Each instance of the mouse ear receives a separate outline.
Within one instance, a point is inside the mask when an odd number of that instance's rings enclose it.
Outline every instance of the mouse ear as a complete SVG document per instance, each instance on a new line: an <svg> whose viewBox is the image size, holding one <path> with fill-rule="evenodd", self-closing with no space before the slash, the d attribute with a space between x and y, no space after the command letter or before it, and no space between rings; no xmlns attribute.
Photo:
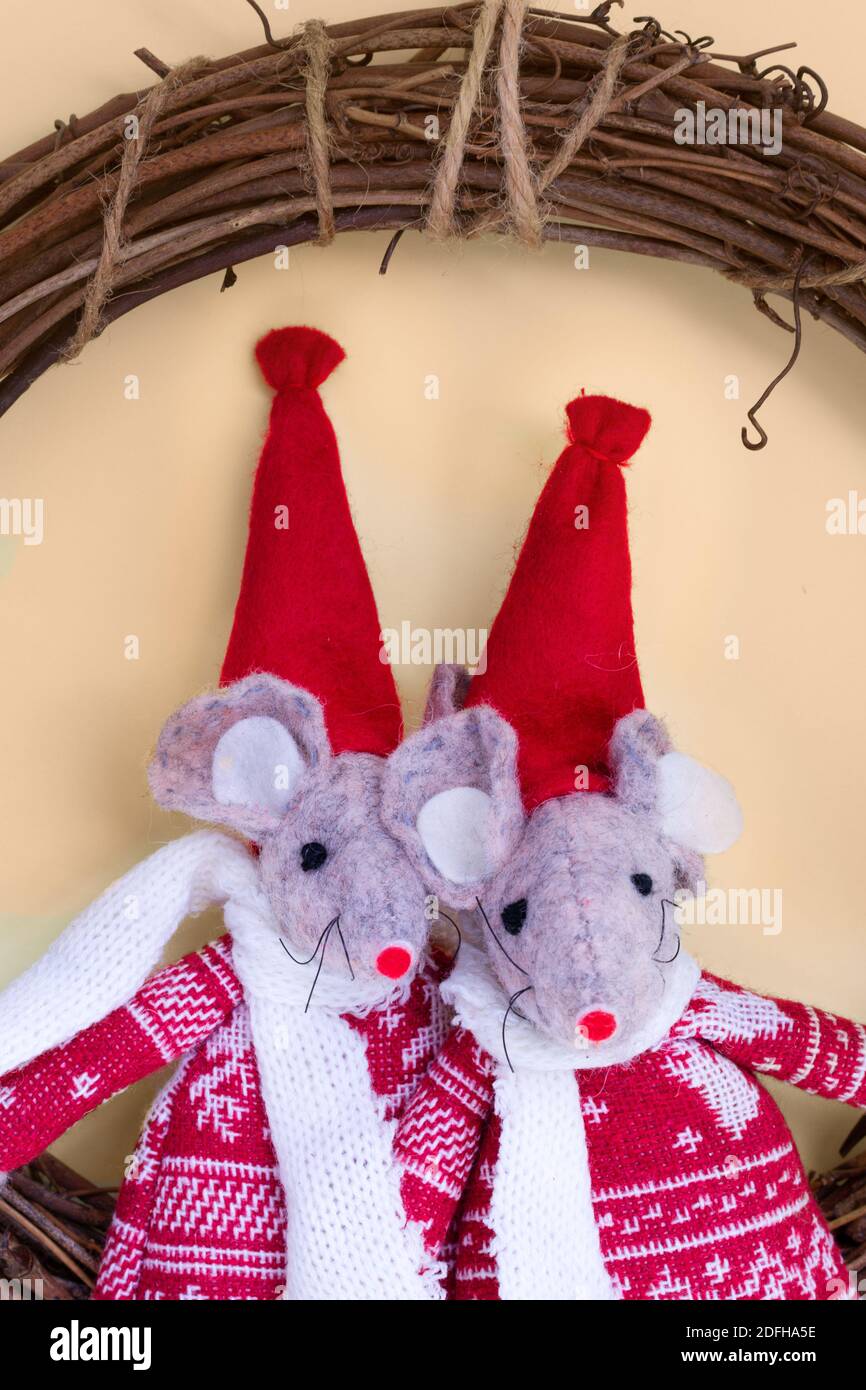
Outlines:
<svg viewBox="0 0 866 1390"><path fill-rule="evenodd" d="M387 761L383 787L382 816L387 829L401 843L427 886L455 907L472 905L483 883L502 865L516 844L525 822L517 777L517 737L509 725L489 707L479 706L431 722L406 740Z"/></svg>
<svg viewBox="0 0 866 1390"><path fill-rule="evenodd" d="M277 828L308 770L331 755L320 702L306 691L272 676L255 673L215 693L195 697L172 716L162 731L148 773L152 794L162 807L181 810L200 820L223 825L257 840Z"/></svg>
<svg viewBox="0 0 866 1390"><path fill-rule="evenodd" d="M443 662L436 665L428 692L423 722L426 725L463 709L470 685L470 674L466 667L458 663L447 663Z"/></svg>
<svg viewBox="0 0 866 1390"><path fill-rule="evenodd" d="M658 765L658 808L661 815L663 831L667 838L701 854L720 853L731 847L740 837L743 827L742 812L731 784L726 778L684 754L672 750L661 758Z"/></svg>
<svg viewBox="0 0 866 1390"><path fill-rule="evenodd" d="M662 722L644 710L637 710L617 721L609 748L609 759L614 772L614 787L617 798L637 811L656 814L660 817L663 834L676 845L699 854L718 853L730 848L742 833L742 814L733 789L728 780L688 756L672 749L667 732Z"/></svg>

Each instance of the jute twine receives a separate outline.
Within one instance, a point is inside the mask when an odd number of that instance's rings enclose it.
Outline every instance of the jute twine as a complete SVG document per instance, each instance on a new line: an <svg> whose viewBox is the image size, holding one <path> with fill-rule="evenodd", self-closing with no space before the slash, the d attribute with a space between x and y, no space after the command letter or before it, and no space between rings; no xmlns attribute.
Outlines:
<svg viewBox="0 0 866 1390"><path fill-rule="evenodd" d="M615 39L599 77L552 161L542 171L535 171L523 119L519 83L519 67L526 0L483 0L475 21L472 48L439 157L435 161L428 201L426 231L436 241L494 230L507 231L528 247L541 246L544 223L549 219L544 191L568 166L609 108L628 49L628 35ZM125 213L136 188L139 167L146 156L154 126L176 88L200 72L207 60L199 57L174 68L148 92L135 109L137 132L125 141L117 186L104 211L102 243L97 267L89 281L77 329L63 356L72 361L100 330L102 313L111 293L127 247L123 226ZM307 159L319 225L319 244L328 244L335 236L334 206L330 177L331 145L326 98L334 46L321 20L309 20L301 29L295 46L303 51L301 72L305 85ZM495 83L499 112L498 131L504 168L502 204L464 225L458 219L460 178L469 131L489 79L498 29L499 39Z"/></svg>
<svg viewBox="0 0 866 1390"><path fill-rule="evenodd" d="M827 272L804 272L799 281L802 289L839 287L854 284L866 278L866 259L838 270ZM797 275L783 275L769 278L765 273L752 273L733 271L727 273L727 278L747 287L762 291L791 290Z"/></svg>
<svg viewBox="0 0 866 1390"><path fill-rule="evenodd" d="M207 64L207 58L196 57L171 70L159 84L151 88L132 113L138 123L125 140L117 187L104 212L102 245L96 268L88 283L81 314L75 333L63 353L64 360L70 361L76 358L91 339L99 332L102 312L111 294L127 245L123 227L125 213L136 186L139 167L146 154L154 126L174 91Z"/></svg>
<svg viewBox="0 0 866 1390"><path fill-rule="evenodd" d="M432 166L424 230L433 240L473 237L492 230L507 232L529 248L539 247L556 208L548 193L607 115L627 101L631 102L700 59L689 46L670 64L637 87L619 90L624 66L646 40L642 33L617 35L607 48L605 59L551 159L539 166L524 122L520 82L520 62L528 0L482 0L475 15L472 44L447 131ZM173 69L136 106L137 138L126 139L117 186L104 211L102 244L96 269L89 281L77 329L63 356L71 361L100 330L102 313L128 249L123 222L155 124L177 87L199 74L208 60L198 57ZM328 244L335 236L334 200L331 183L331 141L326 94L336 49L322 21L311 19L285 48L300 59L300 74L305 84L306 150L311 192L318 218L319 244ZM501 192L494 206L468 216L462 208L460 186L466 149L476 112L492 105L496 112L496 130L503 169ZM802 276L802 288L848 286L866 278L866 261L827 273L807 270ZM794 274L774 277L731 270L727 276L756 290L791 290Z"/></svg>
<svg viewBox="0 0 866 1390"><path fill-rule="evenodd" d="M431 192L426 231L435 239L442 240L456 234L455 211L457 192L469 127L478 104L483 80L497 24L502 8L502 0L485 0L474 25L473 42L467 65L454 106L448 132L440 157L436 163Z"/></svg>
<svg viewBox="0 0 866 1390"><path fill-rule="evenodd" d="M485 0L475 24L472 49L440 157L435 164L426 229L437 241L456 236L472 236L498 229L509 233L530 248L541 246L544 226L551 216L543 193L568 167L610 107L629 48L630 36L621 35L610 44L603 67L586 100L580 104L573 125L565 132L556 156L539 171L534 170L521 104L519 70L523 25L528 0ZM498 100L498 132L504 170L504 197L500 205L468 223L458 224L456 213L460 175L469 128L483 92L497 26L501 26L495 89Z"/></svg>
<svg viewBox="0 0 866 1390"><path fill-rule="evenodd" d="M335 236L334 210L330 176L330 139L326 111L326 96L333 46L322 21L310 20L304 25L301 42L306 51L306 61L302 70L305 82L306 126L307 149L316 201L319 226L319 244L328 244Z"/></svg>

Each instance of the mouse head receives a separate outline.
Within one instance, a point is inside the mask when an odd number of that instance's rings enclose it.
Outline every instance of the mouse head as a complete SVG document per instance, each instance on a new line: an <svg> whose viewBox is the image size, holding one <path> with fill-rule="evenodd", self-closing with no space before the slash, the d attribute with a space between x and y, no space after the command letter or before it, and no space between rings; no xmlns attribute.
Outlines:
<svg viewBox="0 0 866 1390"><path fill-rule="evenodd" d="M659 1016L682 994L675 986L696 970L680 951L672 904L676 890L693 885L701 873L700 854L726 847L739 827L739 814L728 784L672 750L662 724L647 713L635 654L624 467L642 442L650 423L646 411L603 396L579 396L566 407L568 441L540 495L499 613L490 629L485 664L463 693L463 709L410 739L395 759L385 792L385 814L433 889L459 907L480 903L490 964L508 999L546 1035L582 1054L580 1065L602 1065L634 1054L660 1035Z"/></svg>
<svg viewBox="0 0 866 1390"><path fill-rule="evenodd" d="M423 952L428 924L424 915L424 891L419 875L380 820L381 787L387 760L370 752L333 754L319 700L302 689L272 676L255 674L217 692L192 699L169 720L161 733L148 776L157 803L245 835L259 845L261 876L278 932L301 958L308 959L321 943L329 968L351 970L359 981L381 981L385 987L410 977Z"/></svg>
<svg viewBox="0 0 866 1390"><path fill-rule="evenodd" d="M307 964L320 944L319 964L372 982L408 981L421 954L426 932L423 891L417 875L379 821L382 772L402 733L400 703L391 669L381 658L380 626L374 596L349 506L336 436L319 391L345 355L335 340L313 328L299 326L271 331L257 344L256 358L274 395L267 435L256 471L243 576L218 692L198 697L183 707L164 728L151 769L151 787L159 803L239 832L259 844L261 879L287 950Z"/></svg>
<svg viewBox="0 0 866 1390"><path fill-rule="evenodd" d="M576 1050L576 1065L603 1065L635 1055L658 1036L657 1020L683 963L674 908L677 890L693 890L702 874L702 854L727 848L740 832L740 811L728 782L672 749L662 723L642 709L619 719L609 746L609 789L548 798L527 814L519 788L516 734L493 710L480 705L451 716L409 738L395 756L385 778L385 819L431 888L454 906L478 911L490 966L507 998L547 1036Z"/></svg>

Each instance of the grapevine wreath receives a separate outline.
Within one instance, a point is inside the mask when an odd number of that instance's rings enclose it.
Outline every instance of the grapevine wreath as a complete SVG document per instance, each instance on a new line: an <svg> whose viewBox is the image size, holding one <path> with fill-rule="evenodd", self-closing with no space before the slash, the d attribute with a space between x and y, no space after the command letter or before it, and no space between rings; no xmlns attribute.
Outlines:
<svg viewBox="0 0 866 1390"><path fill-rule="evenodd" d="M172 67L143 47L136 52L159 82L113 98L85 116L55 121L55 131L0 163L0 415L54 362L74 357L110 321L169 290L219 270L232 285L237 264L284 246L329 241L341 230L415 229L437 239L505 231L530 248L550 239L665 258L717 271L751 291L756 307L784 329L792 328L765 300L769 291L795 301L797 344L800 306L866 351L866 129L828 111L826 85L811 67L787 65L789 41L737 56L720 51L712 37L671 33L650 16L619 32L613 0L580 17L534 9L521 0L494 0L375 16L333 25L311 20L288 38L275 37L260 7L249 0L263 22L266 43L221 59L196 57ZM768 159L757 143L678 144L678 114L683 112L782 113L781 150ZM744 443L759 448L766 438L753 416L757 439L744 431Z"/></svg>
<svg viewBox="0 0 866 1390"><path fill-rule="evenodd" d="M241 263L282 246L327 242L347 230L392 230L383 274L401 235L411 228L437 240L507 233L530 249L550 240L648 255L714 270L750 292L757 309L794 336L797 355L802 309L866 351L866 129L829 111L827 86L813 68L789 62L794 43L780 42L743 55L726 54L713 38L668 31L652 16L627 21L609 0L582 16L538 10L519 0L485 0L326 24L312 20L287 38L273 34L261 7L249 0L264 27L264 43L221 59L195 57L173 66L142 47L136 54L158 81L111 99L89 114L56 120L52 132L0 163L0 415L52 364L71 360L116 317L174 288L218 271L229 289ZM44 1277L50 1298L75 1298L91 1287L113 1203L111 1193L96 1189L48 1154L12 1175L0 1205L0 1275ZM812 1184L852 1270L866 1268L866 1156L860 1155ZM754 142L689 145L676 139L681 115L710 110L744 118L779 111L783 138L772 159ZM742 440L753 449L767 441L754 409ZM770 292L794 303L793 326L766 302Z"/></svg>

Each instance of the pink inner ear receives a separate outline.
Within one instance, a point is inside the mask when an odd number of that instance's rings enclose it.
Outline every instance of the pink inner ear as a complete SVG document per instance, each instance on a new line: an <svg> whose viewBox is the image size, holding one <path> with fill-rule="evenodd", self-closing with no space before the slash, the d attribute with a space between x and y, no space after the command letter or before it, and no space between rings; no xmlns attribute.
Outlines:
<svg viewBox="0 0 866 1390"><path fill-rule="evenodd" d="M283 724L269 716L258 715L240 720L234 724L221 736L214 751L212 778L214 796L219 804L249 806L283 816L304 773L305 765L297 744Z"/></svg>
<svg viewBox="0 0 866 1390"><path fill-rule="evenodd" d="M471 906L482 880L489 878L518 839L525 821L516 776L516 739L512 728L492 710L482 706L437 719L411 736L389 757L383 782L382 817L385 826L406 850L427 888L455 907Z"/></svg>
<svg viewBox="0 0 866 1390"><path fill-rule="evenodd" d="M161 733L149 772L151 789L160 806L183 811L199 820L221 824L257 840L278 824L303 768L316 765L330 753L320 704L308 692L272 676L256 673L215 694L198 695L170 719Z"/></svg>

